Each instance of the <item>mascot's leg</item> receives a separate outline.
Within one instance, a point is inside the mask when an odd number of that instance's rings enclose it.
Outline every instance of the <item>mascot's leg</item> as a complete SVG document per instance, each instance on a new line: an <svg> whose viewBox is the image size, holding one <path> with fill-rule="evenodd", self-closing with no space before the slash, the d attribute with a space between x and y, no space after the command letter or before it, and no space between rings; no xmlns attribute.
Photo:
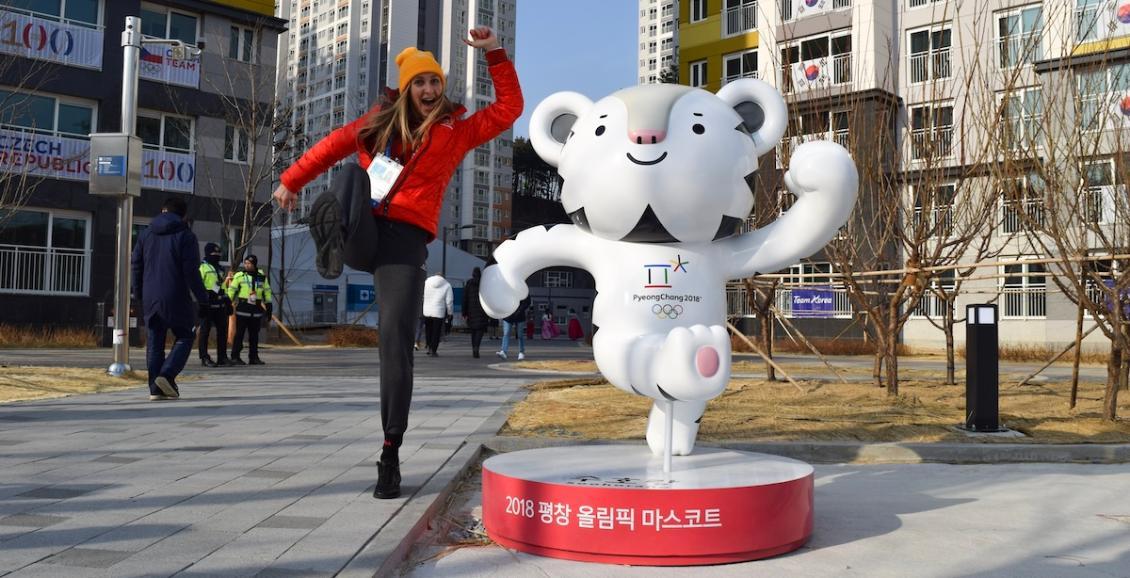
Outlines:
<svg viewBox="0 0 1130 578"><path fill-rule="evenodd" d="M672 454L682 456L689 455L693 450L698 430L706 405L707 401L687 401L672 403L674 410L672 444ZM648 445L655 456L663 456L665 438L665 423L667 402L657 400L653 405L650 412L646 437Z"/></svg>
<svg viewBox="0 0 1130 578"><path fill-rule="evenodd" d="M676 327L669 332L654 361L655 388L663 399L678 401L698 400L703 401L714 398L724 390L729 380L731 365L731 354L729 337L725 328L721 326L694 325L689 327Z"/></svg>

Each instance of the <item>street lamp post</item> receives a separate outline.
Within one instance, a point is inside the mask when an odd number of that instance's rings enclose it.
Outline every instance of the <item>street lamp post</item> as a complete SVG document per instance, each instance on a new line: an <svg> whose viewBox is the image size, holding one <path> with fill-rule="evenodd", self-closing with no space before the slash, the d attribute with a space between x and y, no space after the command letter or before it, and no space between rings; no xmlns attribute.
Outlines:
<svg viewBox="0 0 1130 578"><path fill-rule="evenodd" d="M455 226L447 226L443 227L442 242L443 246L442 251L441 275L445 278L447 277L446 268L446 259L448 243L447 242L447 237L448 231L462 230L467 229L474 228L474 225L468 224L469 225Z"/></svg>

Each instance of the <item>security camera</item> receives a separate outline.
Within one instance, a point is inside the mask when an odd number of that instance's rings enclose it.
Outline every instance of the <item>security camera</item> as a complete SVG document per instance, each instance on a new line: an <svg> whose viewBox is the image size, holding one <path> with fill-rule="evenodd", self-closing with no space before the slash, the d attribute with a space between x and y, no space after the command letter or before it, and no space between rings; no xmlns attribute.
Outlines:
<svg viewBox="0 0 1130 578"><path fill-rule="evenodd" d="M206 39L203 37L199 37L196 41L196 45L197 47L201 52L205 50Z"/></svg>

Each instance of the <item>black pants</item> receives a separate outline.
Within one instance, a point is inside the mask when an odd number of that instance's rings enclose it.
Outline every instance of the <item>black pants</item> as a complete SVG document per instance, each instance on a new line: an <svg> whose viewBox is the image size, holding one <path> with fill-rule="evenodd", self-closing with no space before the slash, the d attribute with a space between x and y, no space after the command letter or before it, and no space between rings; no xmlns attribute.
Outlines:
<svg viewBox="0 0 1130 578"><path fill-rule="evenodd" d="M434 353L438 350L439 343L443 334L445 319L433 317L424 317L425 323L425 339L426 347L429 352Z"/></svg>
<svg viewBox="0 0 1130 578"><path fill-rule="evenodd" d="M373 216L367 203L356 202L358 197L369 198L369 182L364 170L355 164L344 164L335 178L330 190L337 197L344 211L354 211L344 215L347 231L356 230L371 234L371 229L353 227L354 219L366 219L375 224L378 248L373 272L379 313L380 407L385 438L399 442L407 429L413 386L414 353L413 346L422 303L424 282L426 277L424 266L427 256L428 233L417 226Z"/></svg>
<svg viewBox="0 0 1130 578"><path fill-rule="evenodd" d="M481 343L484 336L485 330L484 328L473 328L470 330L473 355L474 357L478 357Z"/></svg>
<svg viewBox="0 0 1130 578"><path fill-rule="evenodd" d="M213 327L216 331L217 351L217 360L227 360L227 344L228 316L223 308L210 308L208 315L201 318L198 333L198 352L200 359L208 358L208 346L209 334Z"/></svg>
<svg viewBox="0 0 1130 578"><path fill-rule="evenodd" d="M231 358L239 358L242 348L242 343L246 332L249 343L249 359L254 360L259 358L258 353L259 333L260 329L261 317L255 316L245 316L236 313L236 330L232 346L231 353Z"/></svg>

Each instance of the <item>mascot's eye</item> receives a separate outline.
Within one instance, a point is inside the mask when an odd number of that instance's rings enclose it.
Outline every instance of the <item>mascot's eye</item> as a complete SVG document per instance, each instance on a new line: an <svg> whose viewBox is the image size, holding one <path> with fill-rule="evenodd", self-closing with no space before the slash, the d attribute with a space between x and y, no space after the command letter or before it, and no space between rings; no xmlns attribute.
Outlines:
<svg viewBox="0 0 1130 578"><path fill-rule="evenodd" d="M595 133L596 136L601 136L605 131L605 125L601 125L596 128Z"/></svg>
<svg viewBox="0 0 1130 578"><path fill-rule="evenodd" d="M700 135L704 133L706 128L702 125L697 123L692 126L692 130L695 134L699 134Z"/></svg>

